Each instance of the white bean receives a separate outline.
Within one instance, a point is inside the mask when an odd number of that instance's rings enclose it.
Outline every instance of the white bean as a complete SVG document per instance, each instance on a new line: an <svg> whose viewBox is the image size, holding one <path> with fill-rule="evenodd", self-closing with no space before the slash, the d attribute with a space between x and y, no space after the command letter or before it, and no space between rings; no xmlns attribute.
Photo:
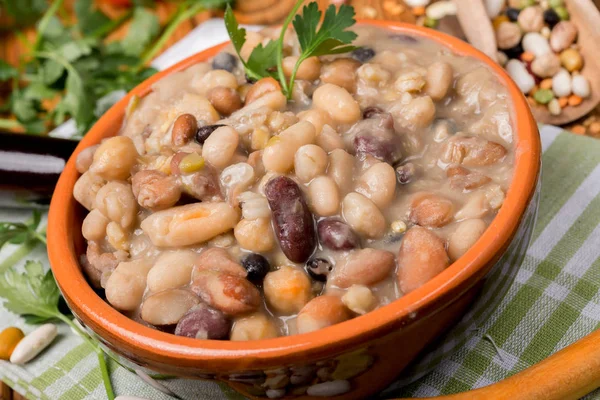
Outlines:
<svg viewBox="0 0 600 400"><path fill-rule="evenodd" d="M456 260L469 250L482 235L486 228L486 223L480 219L469 219L460 223L455 231L450 236L448 242L448 254L452 260Z"/></svg>
<svg viewBox="0 0 600 400"><path fill-rule="evenodd" d="M141 303L146 286L148 272L152 267L152 262L147 259L138 259L128 262L121 262L109 277L105 285L105 294L108 301L115 309L126 311L132 311L138 308Z"/></svg>
<svg viewBox="0 0 600 400"><path fill-rule="evenodd" d="M309 182L314 178L324 173L327 167L328 161L327 153L319 146L312 144L308 144L299 148L294 157L294 170L296 175L300 180L300 181L305 183Z"/></svg>
<svg viewBox="0 0 600 400"><path fill-rule="evenodd" d="M201 94L205 94L213 88L220 86L237 90L238 84L236 77L230 72L223 70L211 70L202 76L195 77L191 82L191 87Z"/></svg>
<svg viewBox="0 0 600 400"><path fill-rule="evenodd" d="M152 292L158 292L163 290L177 288L186 285L191 281L192 271L198 258L198 254L190 250L179 250L177 251L164 253L159 256L147 276L147 287Z"/></svg>
<svg viewBox="0 0 600 400"><path fill-rule="evenodd" d="M312 385L308 387L307 392L308 396L323 397L329 397L341 395L350 391L352 386L348 380L332 380L334 381L329 381Z"/></svg>
<svg viewBox="0 0 600 400"><path fill-rule="evenodd" d="M438 101L444 98L452 84L453 80L453 70L451 65L445 62L436 62L427 67L426 80L426 84L425 91L434 101Z"/></svg>
<svg viewBox="0 0 600 400"><path fill-rule="evenodd" d="M503 0L484 0L484 3L488 17L493 19L494 18L499 15L501 11L505 6L507 1Z"/></svg>
<svg viewBox="0 0 600 400"><path fill-rule="evenodd" d="M385 208L390 204L394 197L396 185L396 176L394 168L389 164L381 162L374 165L367 169L359 178L355 188L355 191L362 194L371 200L381 209Z"/></svg>
<svg viewBox="0 0 600 400"><path fill-rule="evenodd" d="M10 357L10 362L14 364L21 365L26 363L34 358L47 347L54 340L57 335L57 328L54 324L48 323L39 327L24 337L15 347Z"/></svg>
<svg viewBox="0 0 600 400"><path fill-rule="evenodd" d="M98 191L106 184L106 180L97 175L93 174L90 170L81 175L75 184L73 191L74 198L83 206L88 210L95 208L95 204Z"/></svg>
<svg viewBox="0 0 600 400"><path fill-rule="evenodd" d="M273 171L281 173L285 173L291 170L294 165L294 157L299 148L304 145L309 144L314 142L316 135L314 126L310 122L304 121L300 121L285 130L273 139L274 143L271 144L264 149L262 158L265 168L269 171Z"/></svg>
<svg viewBox="0 0 600 400"><path fill-rule="evenodd" d="M554 93L557 97L564 97L570 95L572 90L572 81L571 76L567 70L563 68L552 78L552 89Z"/></svg>
<svg viewBox="0 0 600 400"><path fill-rule="evenodd" d="M508 73L515 82L519 88L523 93L527 93L532 90L535 85L535 81L533 77L527 70L524 64L520 60L512 59L508 61L505 67Z"/></svg>
<svg viewBox="0 0 600 400"><path fill-rule="evenodd" d="M328 126L332 124L331 118L328 113L322 110L318 109L310 109L305 111L301 112L296 116L302 121L306 121L312 123L315 128L316 136L320 135L324 125L328 124Z"/></svg>
<svg viewBox="0 0 600 400"><path fill-rule="evenodd" d="M341 194L344 194L351 190L354 174L354 157L342 149L334 149L329 155L329 166L326 174L331 177L336 182Z"/></svg>
<svg viewBox="0 0 600 400"><path fill-rule="evenodd" d="M207 162L220 169L228 166L234 155L239 143L239 134L232 128L228 126L224 126L216 129L206 140L202 149L202 155Z"/></svg>
<svg viewBox="0 0 600 400"><path fill-rule="evenodd" d="M90 167L91 172L107 180L124 180L129 177L131 169L135 163L138 156L135 146L130 138L126 136L117 136L108 139L103 142L94 153L93 162Z"/></svg>
<svg viewBox="0 0 600 400"><path fill-rule="evenodd" d="M578 96L583 98L587 98L590 94L590 85L588 80L585 76L581 75L577 75L572 77L572 89L574 94Z"/></svg>
<svg viewBox="0 0 600 400"><path fill-rule="evenodd" d="M377 206L371 200L359 193L353 192L345 196L342 204L343 210L343 216L346 222L357 232L368 238L373 239L380 238L384 234L386 227L386 222L385 218Z"/></svg>
<svg viewBox="0 0 600 400"><path fill-rule="evenodd" d="M336 214L338 211L340 201L338 188L334 180L327 176L320 176L312 180L310 184L309 183L308 191L310 202L310 206L315 213L320 216L330 216Z"/></svg>
<svg viewBox="0 0 600 400"><path fill-rule="evenodd" d="M337 149L344 149L344 142L341 136L329 125L324 125L322 129L320 134L316 137L316 144L320 147L326 152L329 153Z"/></svg>
<svg viewBox="0 0 600 400"><path fill-rule="evenodd" d="M361 111L358 104L346 89L340 87L332 84L327 83L317 88L313 94L313 103L315 107L328 112L332 119L339 123L348 124L353 124L361 118Z"/></svg>
<svg viewBox="0 0 600 400"><path fill-rule="evenodd" d="M86 216L83 222L82 227L82 233L85 239L92 241L97 241L101 240L105 237L106 233L106 228L110 220L104 216L98 209L94 209Z"/></svg>
<svg viewBox="0 0 600 400"><path fill-rule="evenodd" d="M540 34L535 32L530 32L525 34L522 40L522 44L524 51L532 53L537 57L547 53L552 52L547 38Z"/></svg>

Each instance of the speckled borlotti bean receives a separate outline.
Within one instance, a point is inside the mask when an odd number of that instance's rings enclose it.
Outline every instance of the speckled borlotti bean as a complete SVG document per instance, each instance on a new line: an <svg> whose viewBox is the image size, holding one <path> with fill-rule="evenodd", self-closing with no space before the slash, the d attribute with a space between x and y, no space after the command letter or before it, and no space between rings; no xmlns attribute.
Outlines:
<svg viewBox="0 0 600 400"><path fill-rule="evenodd" d="M44 324L29 334L17 344L10 358L10 362L14 364L24 364L33 359L51 343L57 335L57 327L53 324Z"/></svg>

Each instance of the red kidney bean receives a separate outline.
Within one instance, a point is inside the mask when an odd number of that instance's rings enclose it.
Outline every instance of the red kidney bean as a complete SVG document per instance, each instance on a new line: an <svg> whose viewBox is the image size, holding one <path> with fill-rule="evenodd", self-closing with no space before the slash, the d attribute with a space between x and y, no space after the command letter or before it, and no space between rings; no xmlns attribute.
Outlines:
<svg viewBox="0 0 600 400"><path fill-rule="evenodd" d="M356 136L354 140L354 146L356 154L359 155L369 154L382 161L393 164L399 160L401 156L400 152L398 151L398 147L393 140L389 140L373 136L361 134Z"/></svg>
<svg viewBox="0 0 600 400"><path fill-rule="evenodd" d="M275 233L283 252L292 262L303 263L311 256L316 246L317 240L313 217L300 188L292 179L284 176L278 176L266 183L264 192L273 215L273 221Z"/></svg>
<svg viewBox="0 0 600 400"><path fill-rule="evenodd" d="M318 222L317 228L320 241L324 246L333 250L349 250L360 247L360 240L357 234L352 229L350 226L343 222L333 218L327 218Z"/></svg>
<svg viewBox="0 0 600 400"><path fill-rule="evenodd" d="M229 335L231 324L230 320L221 312L203 304L196 306L186 313L178 323L175 329L175 335L199 339L210 339L214 340L227 339Z"/></svg>

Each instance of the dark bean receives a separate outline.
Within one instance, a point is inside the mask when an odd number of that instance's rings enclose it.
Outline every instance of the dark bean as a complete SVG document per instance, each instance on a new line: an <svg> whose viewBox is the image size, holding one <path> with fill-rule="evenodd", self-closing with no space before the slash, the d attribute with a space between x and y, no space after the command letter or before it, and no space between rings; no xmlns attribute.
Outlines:
<svg viewBox="0 0 600 400"><path fill-rule="evenodd" d="M559 16L554 9L550 8L546 10L543 12L544 21L549 27L551 29L562 20L560 18Z"/></svg>
<svg viewBox="0 0 600 400"><path fill-rule="evenodd" d="M266 183L264 191L272 213L275 233L282 250L288 259L294 262L303 263L311 256L316 246L317 242L314 220L301 190L297 183L285 176L277 176Z"/></svg>
<svg viewBox="0 0 600 400"><path fill-rule="evenodd" d="M325 282L327 279L328 274L332 271L332 267L331 263L327 260L322 258L311 258L306 264L306 270L313 279L318 281Z"/></svg>
<svg viewBox="0 0 600 400"><path fill-rule="evenodd" d="M324 246L332 250L349 250L360 247L360 240L357 234L353 231L349 225L339 220L332 218L320 220L317 226L320 243Z"/></svg>
<svg viewBox="0 0 600 400"><path fill-rule="evenodd" d="M259 254L253 253L243 258L241 262L243 267L247 270L247 279L252 282L256 284L262 282L265 276L270 270L270 265L268 260L263 256Z"/></svg>
<svg viewBox="0 0 600 400"><path fill-rule="evenodd" d="M509 20L513 22L516 22L520 13L521 10L516 8L512 8L510 7L506 9L505 13Z"/></svg>
<svg viewBox="0 0 600 400"><path fill-rule="evenodd" d="M520 43L509 49L503 50L509 59L513 59L517 58L517 60L524 51L522 47L521 43Z"/></svg>
<svg viewBox="0 0 600 400"><path fill-rule="evenodd" d="M404 185L410 183L414 177L416 172L416 169L413 163L406 163L395 168L396 174L397 179L400 184Z"/></svg>
<svg viewBox="0 0 600 400"><path fill-rule="evenodd" d="M381 109L377 107L367 107L363 112L363 119L368 119L376 117L380 114L384 113L385 112Z"/></svg>
<svg viewBox="0 0 600 400"><path fill-rule="evenodd" d="M397 147L393 141L373 136L359 135L354 138L354 145L355 153L360 156L366 154L368 154L382 161L393 164L400 159L401 155Z"/></svg>
<svg viewBox="0 0 600 400"><path fill-rule="evenodd" d="M418 39L412 36L403 34L395 34L388 36L391 38L398 41L402 42L406 44L414 44L418 43Z"/></svg>
<svg viewBox="0 0 600 400"><path fill-rule="evenodd" d="M175 329L175 335L199 339L205 339L218 340L227 339L231 327L231 323L223 313L204 304L200 304L189 311L180 319Z"/></svg>
<svg viewBox="0 0 600 400"><path fill-rule="evenodd" d="M247 74L245 74L245 79L247 83L252 84L256 83L257 80L253 78L252 78Z"/></svg>
<svg viewBox="0 0 600 400"><path fill-rule="evenodd" d="M357 49L355 49L352 53L352 57L357 60L363 63L367 62L375 56L375 52L372 48L366 47L361 47Z"/></svg>
<svg viewBox="0 0 600 400"><path fill-rule="evenodd" d="M215 56L212 62L212 68L215 69L225 70L229 72L233 72L233 71L237 65L238 61L236 57L229 53L223 52Z"/></svg>
<svg viewBox="0 0 600 400"><path fill-rule="evenodd" d="M198 129L195 136L195 140L200 144L204 144L205 141L216 129L226 125L220 124L217 124L213 125L203 126L199 128Z"/></svg>

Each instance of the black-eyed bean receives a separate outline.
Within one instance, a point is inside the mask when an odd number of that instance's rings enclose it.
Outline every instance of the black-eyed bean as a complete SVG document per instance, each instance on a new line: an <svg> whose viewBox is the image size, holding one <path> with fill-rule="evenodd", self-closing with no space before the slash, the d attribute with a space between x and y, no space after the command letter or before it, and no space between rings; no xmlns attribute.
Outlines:
<svg viewBox="0 0 600 400"><path fill-rule="evenodd" d="M244 257L241 261L243 266L247 272L247 279L256 284L261 283L266 275L270 270L270 264L268 260L263 256L257 253L253 253Z"/></svg>
<svg viewBox="0 0 600 400"><path fill-rule="evenodd" d="M175 329L175 335L198 339L209 340L222 340L228 338L231 326L231 322L223 313L204 304L200 303L189 310L179 321Z"/></svg>
<svg viewBox="0 0 600 400"><path fill-rule="evenodd" d="M321 70L321 63L318 57L309 57L302 62L297 70L296 75L296 79L303 80L311 81L315 80L319 77ZM297 56L288 56L283 59L283 71L285 76L289 78L294 70L299 57Z"/></svg>
<svg viewBox="0 0 600 400"><path fill-rule="evenodd" d="M102 187L96 195L95 206L100 212L111 220L116 222L125 228L130 227L135 221L137 214L138 207L130 184L118 181L111 181Z"/></svg>
<svg viewBox="0 0 600 400"><path fill-rule="evenodd" d="M331 177L325 176L318 176L311 181L308 187L308 192L311 208L317 216L330 216L338 213L340 201L339 191L336 183Z"/></svg>
<svg viewBox="0 0 600 400"><path fill-rule="evenodd" d="M440 61L432 63L427 69L426 76L426 81L425 92L430 96L433 101L438 101L444 98L452 84L453 80L453 70L451 65L445 62L438 62Z"/></svg>
<svg viewBox="0 0 600 400"><path fill-rule="evenodd" d="M321 132L316 138L315 143L320 147L326 152L329 153L337 149L344 149L345 145L343 140L339 133L329 125L323 125Z"/></svg>
<svg viewBox="0 0 600 400"><path fill-rule="evenodd" d="M482 186L490 182L491 178L477 171L472 171L460 166L451 166L446 169L446 175L450 180L450 184L453 189L466 190L471 190Z"/></svg>
<svg viewBox="0 0 600 400"><path fill-rule="evenodd" d="M195 267L192 274L192 280L197 278L196 274L202 271L213 271L225 273L245 278L247 274L246 270L236 261L233 258L225 249L219 248L208 248L201 253L197 258L195 262Z"/></svg>
<svg viewBox="0 0 600 400"><path fill-rule="evenodd" d="M152 325L161 326L177 324L186 313L193 307L199 303L199 298L190 291L183 289L170 289L151 295L145 299L141 307L141 318Z"/></svg>
<svg viewBox="0 0 600 400"><path fill-rule="evenodd" d="M295 155L299 148L303 146L314 142L316 135L314 126L310 123L306 121L300 121L285 130L278 135L273 137L268 145L263 151L262 160L266 170L281 173L289 172L293 168Z"/></svg>
<svg viewBox="0 0 600 400"><path fill-rule="evenodd" d="M206 161L207 161L217 168L224 168L229 165L230 162L234 155L239 143L239 134L232 128L228 126L224 126L216 129L205 141L202 150L202 155Z"/></svg>
<svg viewBox="0 0 600 400"><path fill-rule="evenodd" d="M275 245L275 239L271 225L271 221L270 218L257 218L250 220L242 219L236 226L234 230L235 237L241 247L247 250L260 253L267 252L273 249Z"/></svg>
<svg viewBox="0 0 600 400"><path fill-rule="evenodd" d="M411 222L426 227L440 227L445 225L451 221L454 215L454 206L451 200L435 194L421 193L415 194L415 196L411 204L411 209L409 217Z"/></svg>
<svg viewBox="0 0 600 400"><path fill-rule="evenodd" d="M181 198L181 190L175 176L169 176L159 171L153 170L142 170L132 176L132 189L133 193L136 198L139 205L144 208L156 211L172 207Z"/></svg>
<svg viewBox="0 0 600 400"><path fill-rule="evenodd" d="M306 121L312 123L315 128L315 132L318 138L319 134L320 135L324 125L332 125L332 120L328 113L324 111L319 109L313 108L299 113L297 115L300 121Z"/></svg>
<svg viewBox="0 0 600 400"><path fill-rule="evenodd" d="M108 139L101 143L94 153L93 160L89 170L94 174L99 176L107 180L124 180L129 177L131 169L135 163L138 156L138 153L135 146L130 138L125 136L117 136Z"/></svg>
<svg viewBox="0 0 600 400"><path fill-rule="evenodd" d="M354 58L362 63L364 63L368 61L374 57L375 56L375 52L372 48L368 47L360 47L356 49L351 53L351 54L353 58Z"/></svg>
<svg viewBox="0 0 600 400"><path fill-rule="evenodd" d="M356 184L355 191L364 195L372 201L381 209L382 209L388 206L394 198L396 185L396 175L393 167L389 164L380 162L370 167L361 175Z"/></svg>
<svg viewBox="0 0 600 400"><path fill-rule="evenodd" d="M356 89L356 71L361 65L361 63L351 58L340 58L324 65L321 69L320 80L324 83L330 83L346 89L350 93L355 93Z"/></svg>
<svg viewBox="0 0 600 400"><path fill-rule="evenodd" d="M76 161L76 168L78 172L82 174L88 171L93 161L93 157L95 152L99 145L95 145L86 148L80 152L77 156Z"/></svg>
<svg viewBox="0 0 600 400"><path fill-rule="evenodd" d="M443 241L431 231L425 228L418 226L414 226L407 231L402 240L398 255L398 267L397 276L400 289L406 294L418 288L437 275L445 269L449 263L449 259Z"/></svg>
<svg viewBox="0 0 600 400"><path fill-rule="evenodd" d="M506 155L507 151L502 145L479 137L473 137L455 136L447 140L443 149L442 162L460 164L467 166L484 166L493 164L500 161Z"/></svg>
<svg viewBox="0 0 600 400"><path fill-rule="evenodd" d="M330 295L322 295L311 300L301 309L296 319L297 329L299 333L306 333L318 330L344 321L350 318L350 313L339 297Z"/></svg>
<svg viewBox="0 0 600 400"><path fill-rule="evenodd" d="M469 219L459 223L457 229L449 236L448 243L448 254L452 260L456 260L469 250L481 236L487 227L485 222L480 219Z"/></svg>
<svg viewBox="0 0 600 400"><path fill-rule="evenodd" d="M106 228L110 220L103 215L98 209L94 209L86 216L82 224L82 233L85 239L89 241L98 241L104 239L106 232Z"/></svg>
<svg viewBox="0 0 600 400"><path fill-rule="evenodd" d="M377 300L370 289L367 286L355 284L348 289L341 299L344 304L353 312L360 315L364 314L373 309L377 302Z"/></svg>
<svg viewBox="0 0 600 400"><path fill-rule="evenodd" d="M222 124L215 124L211 125L208 125L200 127L198 129L195 136L195 139L197 143L202 145L211 134L217 129L224 126L226 126Z"/></svg>
<svg viewBox="0 0 600 400"><path fill-rule="evenodd" d="M318 233L321 244L326 247L332 250L349 250L360 247L360 239L348 224L334 218L325 218L327 219L320 220L317 225Z"/></svg>
<svg viewBox="0 0 600 400"><path fill-rule="evenodd" d="M147 279L147 275L153 265L150 259L143 258L119 263L108 279L105 286L105 292L108 302L115 308L122 311L132 311L137 309L141 303L146 287Z"/></svg>
<svg viewBox="0 0 600 400"><path fill-rule="evenodd" d="M186 144L193 139L198 129L198 124L196 119L193 115L189 114L183 114L178 116L173 125L171 134L172 142L175 146L182 146Z"/></svg>
<svg viewBox="0 0 600 400"><path fill-rule="evenodd" d="M175 207L152 214L141 222L140 227L148 236L155 246L166 247L184 246L201 243L229 230L234 228L239 219L239 211L222 201L216 203L198 203Z"/></svg>
<svg viewBox="0 0 600 400"><path fill-rule="evenodd" d="M334 121L344 124L353 124L361 118L361 113L360 106L352 96L346 89L330 83L326 83L316 89L313 95L313 103L316 108L326 111Z"/></svg>
<svg viewBox="0 0 600 400"><path fill-rule="evenodd" d="M268 273L264 279L263 284L264 295L270 308L278 313L285 315L291 315L297 313L311 299L311 282L307 274L300 269L288 266L282 266L278 270Z"/></svg>
<svg viewBox="0 0 600 400"><path fill-rule="evenodd" d="M328 154L320 147L313 144L308 144L300 147L296 152L294 158L294 169L295 175L299 178L301 182L305 183L309 182L314 178L325 173L328 162Z"/></svg>
<svg viewBox="0 0 600 400"><path fill-rule="evenodd" d="M225 273L208 270L196 271L191 286L191 290L199 296L204 302L228 315L239 315L248 313L256 310L260 304L261 300L260 292L251 282L239 276Z"/></svg>
<svg viewBox="0 0 600 400"><path fill-rule="evenodd" d="M358 233L370 239L374 239L381 238L385 232L386 228L386 222L385 218L377 206L370 200L361 194L353 192L346 195L342 203L342 210L345 221Z"/></svg>
<svg viewBox="0 0 600 400"><path fill-rule="evenodd" d="M230 340L235 341L241 341L256 340L274 338L279 336L279 330L273 321L263 313L256 313L248 316L236 319L231 330Z"/></svg>
<svg viewBox="0 0 600 400"><path fill-rule="evenodd" d="M371 285L379 282L385 279L395 267L395 258L393 253L384 250L368 248L353 251L343 260L337 263L332 275L328 281L341 288L347 288L355 284L366 285Z"/></svg>
<svg viewBox="0 0 600 400"><path fill-rule="evenodd" d="M245 104L247 105L255 101L269 93L274 92L280 92L281 88L280 84L272 77L268 77L261 79L254 84L246 94L245 100Z"/></svg>
<svg viewBox="0 0 600 400"><path fill-rule="evenodd" d="M317 281L326 282L329 274L333 268L331 262L326 259L322 258L311 258L306 264L305 268L311 278Z"/></svg>
<svg viewBox="0 0 600 400"><path fill-rule="evenodd" d="M222 115L228 116L242 107L242 102L240 96L236 90L230 87L218 86L211 89L207 92L207 97L215 109Z"/></svg>
<svg viewBox="0 0 600 400"><path fill-rule="evenodd" d="M180 288L190 283L194 266L199 255L191 250L179 250L177 251L163 253L157 258L147 276L147 287L149 291L154 293L169 289Z"/></svg>
<svg viewBox="0 0 600 400"><path fill-rule="evenodd" d="M294 262L303 263L310 257L316 246L316 233L314 221L303 194L297 183L285 176L279 176L269 180L265 186L265 194L272 212L273 226L280 246L287 258Z"/></svg>
<svg viewBox="0 0 600 400"><path fill-rule="evenodd" d="M98 191L106 184L106 180L97 175L93 174L90 170L79 177L74 186L73 193L74 198L83 206L88 210L94 208Z"/></svg>
<svg viewBox="0 0 600 400"><path fill-rule="evenodd" d="M398 183L402 185L406 185L412 181L416 174L416 168L414 164L409 162L405 164L400 165L395 168L396 176Z"/></svg>
<svg viewBox="0 0 600 400"><path fill-rule="evenodd" d="M233 72L238 63L237 58L233 54L225 52L221 52L214 57L212 61L212 69L217 70L225 70L229 72Z"/></svg>
<svg viewBox="0 0 600 400"><path fill-rule="evenodd" d="M331 177L336 183L341 195L348 193L352 188L354 176L354 168L355 158L344 150L340 149L334 149L329 155L329 165L327 171L327 175Z"/></svg>

